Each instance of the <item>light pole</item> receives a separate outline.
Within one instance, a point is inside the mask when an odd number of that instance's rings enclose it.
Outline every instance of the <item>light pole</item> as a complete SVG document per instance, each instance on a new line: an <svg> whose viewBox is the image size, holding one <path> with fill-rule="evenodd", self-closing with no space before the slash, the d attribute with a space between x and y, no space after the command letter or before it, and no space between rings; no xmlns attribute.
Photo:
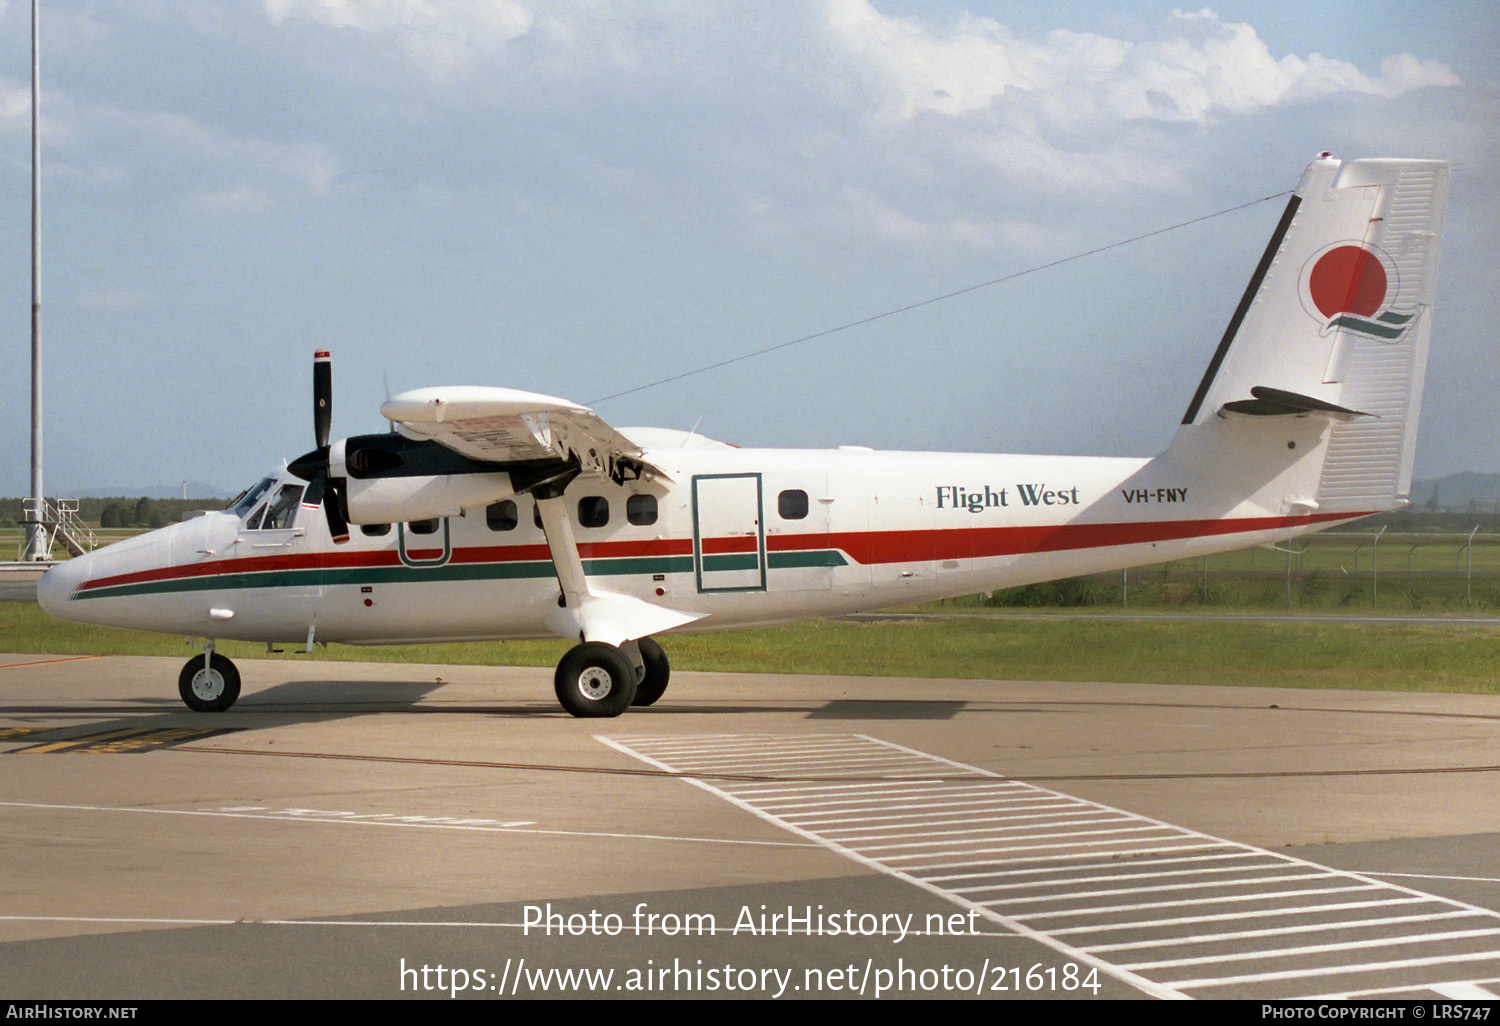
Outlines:
<svg viewBox="0 0 1500 1026"><path fill-rule="evenodd" d="M31 86L32 150L31 299L31 459L30 492L33 502L24 559L28 561L48 560L51 554L43 521L45 514L42 455L42 376L40 322L40 183L39 104L40 98L39 63L39 0L32 0L32 82Z"/></svg>

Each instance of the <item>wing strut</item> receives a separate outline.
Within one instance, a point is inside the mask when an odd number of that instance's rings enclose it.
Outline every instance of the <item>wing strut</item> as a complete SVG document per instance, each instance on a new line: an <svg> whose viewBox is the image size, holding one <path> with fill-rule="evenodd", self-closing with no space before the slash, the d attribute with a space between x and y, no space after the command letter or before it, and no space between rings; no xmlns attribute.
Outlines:
<svg viewBox="0 0 1500 1026"><path fill-rule="evenodd" d="M549 629L563 637L581 642L602 642L615 647L695 621L706 614L685 612L655 605L635 597L609 591L591 584L586 574L563 491L574 475L570 474L546 482L532 490L561 592L559 607L548 611L543 620Z"/></svg>
<svg viewBox="0 0 1500 1026"><path fill-rule="evenodd" d="M536 502L543 529L562 593L563 608L579 609L589 596L589 587L570 519L567 514L566 502L560 495L545 497L537 495ZM580 636L579 641L589 640Z"/></svg>

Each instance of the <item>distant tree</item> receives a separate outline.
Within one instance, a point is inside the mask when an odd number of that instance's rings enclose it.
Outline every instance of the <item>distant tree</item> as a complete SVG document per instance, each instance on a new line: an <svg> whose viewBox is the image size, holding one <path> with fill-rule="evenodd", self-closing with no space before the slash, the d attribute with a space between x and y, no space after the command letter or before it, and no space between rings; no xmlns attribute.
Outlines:
<svg viewBox="0 0 1500 1026"><path fill-rule="evenodd" d="M142 497L137 501L134 513L134 525L140 527L158 527L165 526L168 522L168 513L157 501L147 497Z"/></svg>

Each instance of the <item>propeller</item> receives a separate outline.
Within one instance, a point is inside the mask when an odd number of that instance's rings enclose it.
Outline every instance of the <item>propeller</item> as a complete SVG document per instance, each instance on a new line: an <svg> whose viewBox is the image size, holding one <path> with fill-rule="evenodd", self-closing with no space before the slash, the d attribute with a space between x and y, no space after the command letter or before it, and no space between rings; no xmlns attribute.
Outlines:
<svg viewBox="0 0 1500 1026"><path fill-rule="evenodd" d="M340 480L329 476L331 414L332 410L331 356L327 350L315 352L313 372L314 425L317 448L294 460L287 468L291 473L309 482L304 499L305 504L322 506L332 540L337 544L349 541L349 525L343 512L344 500Z"/></svg>

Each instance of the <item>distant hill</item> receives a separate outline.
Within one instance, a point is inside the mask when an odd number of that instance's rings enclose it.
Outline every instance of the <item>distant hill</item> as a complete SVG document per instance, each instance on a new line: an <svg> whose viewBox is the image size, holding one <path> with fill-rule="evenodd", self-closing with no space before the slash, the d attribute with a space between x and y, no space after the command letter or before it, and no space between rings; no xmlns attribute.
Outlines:
<svg viewBox="0 0 1500 1026"><path fill-rule="evenodd" d="M1434 480L1414 480L1412 491L1413 509L1464 513L1469 512L1491 513L1500 512L1500 473L1459 472Z"/></svg>
<svg viewBox="0 0 1500 1026"><path fill-rule="evenodd" d="M183 481L173 483L155 483L144 487L137 485L110 485L70 490L63 498L73 498L86 496L101 497L146 497L154 499L181 499L183 495ZM219 485L189 479L186 483L186 494L189 498L196 496L234 496L240 489L227 489Z"/></svg>

